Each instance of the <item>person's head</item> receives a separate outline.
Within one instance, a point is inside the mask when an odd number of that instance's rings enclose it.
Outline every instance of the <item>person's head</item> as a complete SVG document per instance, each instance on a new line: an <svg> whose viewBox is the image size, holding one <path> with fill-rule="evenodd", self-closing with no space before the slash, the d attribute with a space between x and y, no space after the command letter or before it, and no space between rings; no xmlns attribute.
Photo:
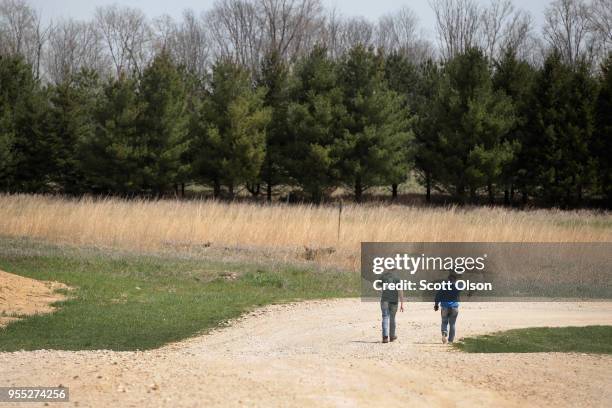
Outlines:
<svg viewBox="0 0 612 408"><path fill-rule="evenodd" d="M455 273L454 272L450 272L448 278L449 281L454 283L457 279L457 277Z"/></svg>

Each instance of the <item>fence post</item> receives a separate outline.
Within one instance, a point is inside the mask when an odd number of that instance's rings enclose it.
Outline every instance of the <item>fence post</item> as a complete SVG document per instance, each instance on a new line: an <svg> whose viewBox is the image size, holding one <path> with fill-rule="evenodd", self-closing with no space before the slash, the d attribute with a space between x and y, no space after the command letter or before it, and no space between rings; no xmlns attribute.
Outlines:
<svg viewBox="0 0 612 408"><path fill-rule="evenodd" d="M341 216L343 207L343 203L342 198L339 203L338 222L337 240L339 244L341 229Z"/></svg>

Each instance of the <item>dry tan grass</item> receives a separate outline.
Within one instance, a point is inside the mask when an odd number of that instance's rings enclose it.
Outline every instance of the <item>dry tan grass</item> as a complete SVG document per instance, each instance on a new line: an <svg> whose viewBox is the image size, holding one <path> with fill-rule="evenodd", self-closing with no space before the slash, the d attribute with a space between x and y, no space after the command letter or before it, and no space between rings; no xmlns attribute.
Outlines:
<svg viewBox="0 0 612 408"><path fill-rule="evenodd" d="M525 242L612 242L612 214L608 212L544 210L516 211L499 208L431 208L396 206L368 206L348 205L343 208L340 239L338 239L338 208L329 206L291 205L264 205L201 201L185 201L169 200L159 201L107 199L78 199L25 195L0 195L0 235L12 237L29 237L56 243L149 251L177 248L187 250L211 244L213 248L258 248L302 255L305 248L335 248L335 253L327 256L346 266L355 267L361 241L395 241L408 242L433 241Z"/></svg>

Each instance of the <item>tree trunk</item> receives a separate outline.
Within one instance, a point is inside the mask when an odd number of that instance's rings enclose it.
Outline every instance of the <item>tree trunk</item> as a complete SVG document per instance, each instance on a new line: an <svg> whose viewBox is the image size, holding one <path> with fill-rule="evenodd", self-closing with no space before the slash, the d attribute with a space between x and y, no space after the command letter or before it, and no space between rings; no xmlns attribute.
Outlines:
<svg viewBox="0 0 612 408"><path fill-rule="evenodd" d="M456 194L461 205L464 205L466 201L465 192L465 188L463 184L457 186Z"/></svg>
<svg viewBox="0 0 612 408"><path fill-rule="evenodd" d="M393 183L392 186L392 200L396 200L398 196L398 185L397 183Z"/></svg>
<svg viewBox="0 0 612 408"><path fill-rule="evenodd" d="M246 183L246 187L249 192L255 198L259 196L260 192L260 184L252 184Z"/></svg>
<svg viewBox="0 0 612 408"><path fill-rule="evenodd" d="M182 198L185 198L185 183L181 183L181 194Z"/></svg>
<svg viewBox="0 0 612 408"><path fill-rule="evenodd" d="M229 182L231 183L228 183L228 191L229 197L232 201L234 198L234 186L233 182Z"/></svg>
<svg viewBox="0 0 612 408"><path fill-rule="evenodd" d="M270 158L268 154L266 154L266 162L265 166L267 171L265 172L266 192L266 199L269 204L272 200L273 177L272 176L272 164Z"/></svg>
<svg viewBox="0 0 612 408"><path fill-rule="evenodd" d="M504 205L506 206L510 206L510 192L508 188L505 188L504 193Z"/></svg>
<svg viewBox="0 0 612 408"><path fill-rule="evenodd" d="M357 176L355 182L355 190L354 188L355 201L359 203L362 202L363 188L360 176Z"/></svg>
<svg viewBox="0 0 612 408"><path fill-rule="evenodd" d="M322 199L322 194L320 189L318 187L311 192L311 198L313 203L318 205L321 203Z"/></svg>
<svg viewBox="0 0 612 408"><path fill-rule="evenodd" d="M493 205L495 202L494 191L492 183L489 182L487 186L489 202L489 204Z"/></svg>
<svg viewBox="0 0 612 408"><path fill-rule="evenodd" d="M429 203L431 202L431 177L429 172L427 172L426 175L426 202Z"/></svg>
<svg viewBox="0 0 612 408"><path fill-rule="evenodd" d="M213 197L215 198L219 198L221 191L221 187L220 183L218 179L215 179L213 182Z"/></svg>

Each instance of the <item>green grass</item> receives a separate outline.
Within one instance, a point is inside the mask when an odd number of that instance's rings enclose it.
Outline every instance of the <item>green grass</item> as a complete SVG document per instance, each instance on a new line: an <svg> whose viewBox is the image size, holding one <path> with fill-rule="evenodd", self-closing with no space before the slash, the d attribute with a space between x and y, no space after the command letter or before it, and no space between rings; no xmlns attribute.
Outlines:
<svg viewBox="0 0 612 408"><path fill-rule="evenodd" d="M546 352L568 352L612 354L612 326L586 326L584 327L566 327L552 328L546 327L509 330L492 334L466 338L454 345L461 350L474 353L523 353Z"/></svg>
<svg viewBox="0 0 612 408"><path fill-rule="evenodd" d="M154 255L125 254L89 249L73 249L12 239L0 239L0 269L20 275L42 280L55 280L77 288L69 293L71 299L57 304L59 309L52 314L32 316L15 322L0 330L0 351L47 349L77 350L88 349L106 349L119 350L150 349L200 333L257 306L303 299L358 296L359 276L353 273L283 265L262 265Z"/></svg>

